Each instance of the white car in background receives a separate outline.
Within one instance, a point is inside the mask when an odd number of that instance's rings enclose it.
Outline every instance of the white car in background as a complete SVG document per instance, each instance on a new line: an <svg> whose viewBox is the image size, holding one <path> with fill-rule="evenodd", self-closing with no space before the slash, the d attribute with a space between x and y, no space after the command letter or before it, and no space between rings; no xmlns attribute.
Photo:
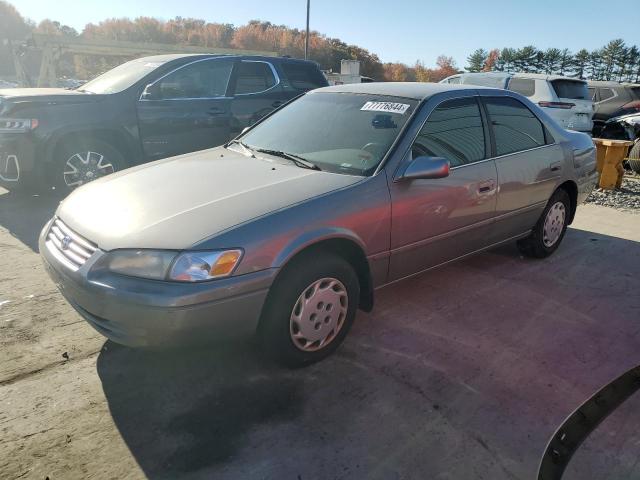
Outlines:
<svg viewBox="0 0 640 480"><path fill-rule="evenodd" d="M507 89L524 95L539 106L565 128L588 133L592 132L594 108L592 100L588 90L586 81L573 78L555 75L523 73L488 72L486 73L462 73L445 78L439 83L456 84L467 84Z"/></svg>

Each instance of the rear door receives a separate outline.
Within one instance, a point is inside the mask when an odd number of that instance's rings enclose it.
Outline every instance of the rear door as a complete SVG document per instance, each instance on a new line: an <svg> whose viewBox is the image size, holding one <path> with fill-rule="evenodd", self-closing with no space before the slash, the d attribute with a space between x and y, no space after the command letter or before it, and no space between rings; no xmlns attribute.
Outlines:
<svg viewBox="0 0 640 480"><path fill-rule="evenodd" d="M496 221L492 233L492 244L528 232L535 224L555 188L561 175L564 162L564 153L562 147L556 143L542 123L525 104L510 96L499 96L494 93L483 94L483 100L491 130L498 180L498 189L496 209Z"/></svg>
<svg viewBox="0 0 640 480"><path fill-rule="evenodd" d="M250 126L283 104L284 100L280 79L276 69L271 62L264 60L239 60L235 62L231 83L231 89L234 98L231 105L232 125L231 135L236 136L245 128Z"/></svg>
<svg viewBox="0 0 640 480"><path fill-rule="evenodd" d="M156 159L209 148L222 144L230 138L231 100L227 92L233 64L230 59L220 58L210 58L197 61L179 68L162 77L147 88L137 104L137 110L140 135L144 152L147 158Z"/></svg>
<svg viewBox="0 0 640 480"><path fill-rule="evenodd" d="M441 101L434 107L403 160L407 162L418 156L438 156L448 159L451 168L449 177L439 179L391 180L392 218L391 253L389 277L391 281L410 275L485 247L488 243L496 205L497 187L497 174L493 160L489 159L489 142L478 101L475 95ZM459 96L461 92L452 92L451 96Z"/></svg>
<svg viewBox="0 0 640 480"><path fill-rule="evenodd" d="M591 132L593 125L592 121L594 111L593 102L590 95L585 81L566 79L556 79L549 82L556 98L549 102L540 102L540 106L546 107L553 111L552 116L560 121L563 127L568 129L586 132Z"/></svg>

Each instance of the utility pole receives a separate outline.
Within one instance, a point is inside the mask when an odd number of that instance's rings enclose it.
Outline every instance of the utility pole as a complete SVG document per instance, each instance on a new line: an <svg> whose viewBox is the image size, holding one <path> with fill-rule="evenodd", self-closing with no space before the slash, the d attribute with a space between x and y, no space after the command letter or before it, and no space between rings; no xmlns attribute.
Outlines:
<svg viewBox="0 0 640 480"><path fill-rule="evenodd" d="M309 28L310 6L310 0L307 0L307 6L306 27L305 44L304 57L305 55L305 60L308 59L309 39Z"/></svg>

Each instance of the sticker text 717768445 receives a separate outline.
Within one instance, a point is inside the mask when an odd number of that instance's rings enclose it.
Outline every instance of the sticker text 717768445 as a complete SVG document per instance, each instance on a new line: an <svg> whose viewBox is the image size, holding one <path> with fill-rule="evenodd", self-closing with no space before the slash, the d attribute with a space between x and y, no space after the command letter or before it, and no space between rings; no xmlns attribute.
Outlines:
<svg viewBox="0 0 640 480"><path fill-rule="evenodd" d="M408 104L389 102L382 102L370 101L365 103L361 110L364 111L378 111L383 112L394 113L402 115L409 109L410 105Z"/></svg>

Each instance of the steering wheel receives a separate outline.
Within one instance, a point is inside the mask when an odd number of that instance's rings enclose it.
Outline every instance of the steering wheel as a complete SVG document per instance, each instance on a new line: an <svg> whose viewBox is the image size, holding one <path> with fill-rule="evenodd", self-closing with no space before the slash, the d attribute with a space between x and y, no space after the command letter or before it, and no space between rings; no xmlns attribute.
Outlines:
<svg viewBox="0 0 640 480"><path fill-rule="evenodd" d="M375 142L370 142L361 147L361 150L363 150L374 155L378 153L384 147L382 144Z"/></svg>

